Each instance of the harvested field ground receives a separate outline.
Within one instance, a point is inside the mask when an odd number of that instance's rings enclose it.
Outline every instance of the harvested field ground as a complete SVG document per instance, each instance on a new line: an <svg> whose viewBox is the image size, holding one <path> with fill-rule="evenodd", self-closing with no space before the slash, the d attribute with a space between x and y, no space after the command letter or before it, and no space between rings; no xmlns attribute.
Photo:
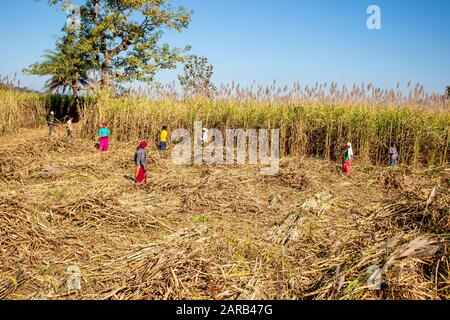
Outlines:
<svg viewBox="0 0 450 320"><path fill-rule="evenodd" d="M449 168L445 167L431 169L385 168L356 165L352 177L344 177L338 164L315 159L282 159L279 176L263 177L256 166L174 166L168 156L162 159L156 150L150 150L150 184L137 189L131 181L135 144L112 143L112 150L104 156L96 152L93 141L79 139L72 144L65 140L61 128L58 137L46 138L46 129L24 130L17 134L0 137L0 299L446 299L450 298L449 262L450 224ZM81 291L69 291L67 286L69 266L78 266L81 271Z"/></svg>

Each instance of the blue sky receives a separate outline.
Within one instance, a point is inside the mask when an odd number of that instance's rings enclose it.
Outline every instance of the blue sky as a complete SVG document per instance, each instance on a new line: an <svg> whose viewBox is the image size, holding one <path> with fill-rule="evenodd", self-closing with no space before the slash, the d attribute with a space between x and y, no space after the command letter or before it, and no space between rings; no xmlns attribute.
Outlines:
<svg viewBox="0 0 450 320"><path fill-rule="evenodd" d="M371 82L379 86L389 88L396 86L397 81L406 84L409 80L422 83L427 91L442 92L446 85L450 85L450 6L443 0L292 0L171 0L176 5L181 5L194 11L190 28L181 34L167 33L164 39L172 45L183 47L187 44L191 45L193 53L206 56L215 67L215 83L236 81L244 85L250 84L254 79L267 85L275 79L282 85L299 81L303 84L336 81L340 84L366 83ZM1 0L0 5L0 30L2 42L0 53L0 75L10 75L39 60L45 50L52 49L66 18L64 13L55 7L48 6L46 0ZM382 30L367 30L367 7L373 4L381 7ZM22 84L35 89L41 89L45 79L20 75ZM157 78L162 82L168 82L176 79L177 71L162 72Z"/></svg>

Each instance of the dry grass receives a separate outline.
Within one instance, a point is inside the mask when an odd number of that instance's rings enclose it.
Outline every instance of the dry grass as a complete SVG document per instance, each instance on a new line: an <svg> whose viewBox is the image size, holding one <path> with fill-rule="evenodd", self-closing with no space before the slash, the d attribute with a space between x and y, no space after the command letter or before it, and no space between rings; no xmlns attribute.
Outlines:
<svg viewBox="0 0 450 320"><path fill-rule="evenodd" d="M348 178L342 175L337 164L323 160L290 158L283 160L279 176L261 177L258 167L242 166L177 167L151 149L151 184L137 189L127 177L132 174L134 145L114 142L108 155L100 155L94 149L94 141L78 140L73 144L66 142L62 136L47 139L45 129L20 131L17 135L0 137L0 298L11 299L446 299L450 298L449 273L449 170L444 167L423 171L412 171L407 168L391 169L356 165L354 174ZM80 266L82 274L82 291L67 291L67 268L72 265ZM377 290L367 286L368 270L372 265L383 268L381 289ZM57 168L55 176L48 175L48 168Z"/></svg>

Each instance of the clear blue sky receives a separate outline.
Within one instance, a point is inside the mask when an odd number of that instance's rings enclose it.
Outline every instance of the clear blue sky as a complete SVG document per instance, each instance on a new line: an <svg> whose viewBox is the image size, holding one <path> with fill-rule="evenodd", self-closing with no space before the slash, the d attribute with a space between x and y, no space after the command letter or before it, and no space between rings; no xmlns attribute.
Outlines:
<svg viewBox="0 0 450 320"><path fill-rule="evenodd" d="M215 68L215 79L216 83L236 81L246 86L254 80L266 84L275 79L281 84L292 84L296 81L306 84L335 81L341 84L368 82L384 87L394 87L398 81L405 83L410 80L424 84L426 91L442 92L446 85L450 85L450 7L445 0L285 0L173 0L174 4L194 10L191 26L181 34L170 33L164 38L171 44L183 47L187 44L192 45L194 53L208 57ZM39 60L46 49L52 49L66 17L64 13L54 7L47 6L47 0L1 0L0 5L0 30L2 43L0 53L0 75L12 74ZM380 5L382 15L382 30L368 30L366 26L367 15L366 10L370 4ZM21 76L22 84L40 90L45 79ZM177 72L162 72L158 79L163 82L175 80Z"/></svg>

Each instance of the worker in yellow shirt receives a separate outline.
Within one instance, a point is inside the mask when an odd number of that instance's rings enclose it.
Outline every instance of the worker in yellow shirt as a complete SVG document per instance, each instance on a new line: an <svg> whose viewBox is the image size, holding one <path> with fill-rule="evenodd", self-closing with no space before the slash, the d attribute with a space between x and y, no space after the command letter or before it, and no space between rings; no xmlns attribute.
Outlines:
<svg viewBox="0 0 450 320"><path fill-rule="evenodd" d="M160 143L159 147L160 151L166 151L167 149L167 143L168 135L167 126L163 126L161 133L160 139Z"/></svg>

